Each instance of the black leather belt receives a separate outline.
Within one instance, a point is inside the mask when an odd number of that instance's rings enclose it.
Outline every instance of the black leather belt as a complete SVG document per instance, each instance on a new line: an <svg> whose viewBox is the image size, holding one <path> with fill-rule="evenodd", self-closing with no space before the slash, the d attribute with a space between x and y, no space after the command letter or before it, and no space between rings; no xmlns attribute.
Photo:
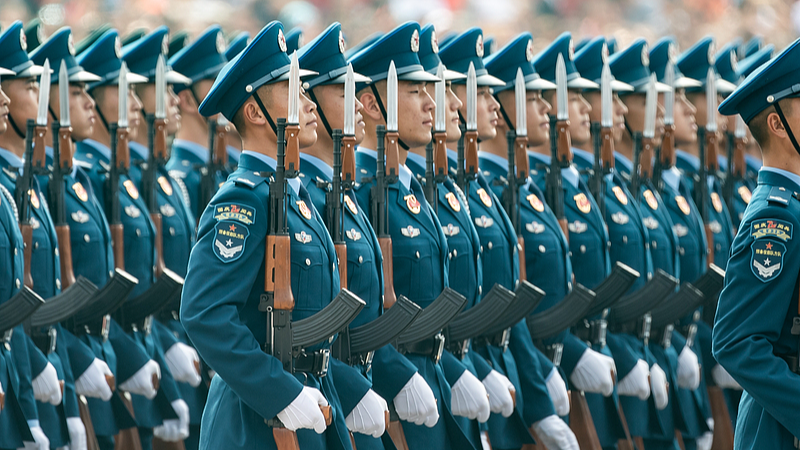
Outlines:
<svg viewBox="0 0 800 450"><path fill-rule="evenodd" d="M321 378L327 375L329 365L330 353L330 349L323 349L309 352L303 351L299 356L295 357L293 363L295 372L309 373Z"/></svg>
<svg viewBox="0 0 800 450"><path fill-rule="evenodd" d="M573 332L580 340L602 347L606 346L606 341L608 324L605 319L597 319L599 320L585 321L574 328Z"/></svg>
<svg viewBox="0 0 800 450"><path fill-rule="evenodd" d="M659 345L665 349L671 347L672 334L674 330L674 325L668 325L662 328L651 330L650 335L650 339L654 342L658 342Z"/></svg>
<svg viewBox="0 0 800 450"><path fill-rule="evenodd" d="M459 359L464 360L469 352L469 348L471 340L469 339L458 341L446 340L446 344L447 350Z"/></svg>
<svg viewBox="0 0 800 450"><path fill-rule="evenodd" d="M110 315L106 315L100 320L94 321L90 324L84 325L82 329L78 328L72 331L76 334L86 334L101 337L105 343L108 339L111 319Z"/></svg>
<svg viewBox="0 0 800 450"><path fill-rule="evenodd" d="M541 341L538 341L534 343L546 357L552 362L555 367L559 367L562 359L563 351L563 343L557 343L546 345Z"/></svg>
<svg viewBox="0 0 800 450"><path fill-rule="evenodd" d="M36 347L40 349L43 353L48 355L56 350L57 340L57 336L58 334L56 328L50 327L47 332L43 332L36 330L31 330L30 336Z"/></svg>
<svg viewBox="0 0 800 450"><path fill-rule="evenodd" d="M441 358L442 353L444 349L445 339L443 334L439 333L433 337L412 343L408 344L402 344L398 345L398 351L403 354L416 354L430 357L434 363L438 363Z"/></svg>
<svg viewBox="0 0 800 450"><path fill-rule="evenodd" d="M635 335L641 340L647 343L650 337L650 328L652 319L650 315L646 314L640 319L622 324L619 324L612 326L612 331L619 333L623 333Z"/></svg>
<svg viewBox="0 0 800 450"><path fill-rule="evenodd" d="M346 363L351 366L362 366L366 367L366 371L370 371L375 352L375 350L363 353L355 353L350 350L349 329L348 327L340 332L338 337L332 345L331 350L332 356L337 359Z"/></svg>
<svg viewBox="0 0 800 450"><path fill-rule="evenodd" d="M474 347L484 347L490 345L499 347L504 352L507 350L509 342L510 336L510 328L503 331L492 336L485 336L479 337L474 339L472 343Z"/></svg>

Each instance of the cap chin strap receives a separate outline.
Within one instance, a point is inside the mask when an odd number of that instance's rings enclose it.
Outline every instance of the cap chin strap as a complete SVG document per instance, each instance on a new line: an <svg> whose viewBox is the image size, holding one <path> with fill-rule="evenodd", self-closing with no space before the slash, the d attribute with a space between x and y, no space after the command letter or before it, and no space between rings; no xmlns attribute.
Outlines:
<svg viewBox="0 0 800 450"><path fill-rule="evenodd" d="M322 109L320 104L315 95L313 89L310 89L306 91L310 98L317 106L316 110L325 128L328 133L328 135L332 137L332 129Z"/></svg>
<svg viewBox="0 0 800 450"><path fill-rule="evenodd" d="M793 145L795 150L800 154L800 146L797 141L791 128L779 104L779 101L776 101L774 104L775 109L782 123L786 130Z"/></svg>
<svg viewBox="0 0 800 450"><path fill-rule="evenodd" d="M374 84L370 84L370 88L375 96L380 110L384 118L387 119L387 126L388 124L388 117L386 111L379 93L377 89ZM405 150L409 150L409 146L408 146L400 139L397 140L401 148Z"/></svg>
<svg viewBox="0 0 800 450"><path fill-rule="evenodd" d="M510 131L511 130L515 130L515 128L512 124L511 120L502 104L495 94L494 97L498 104L500 108L501 115L502 115ZM461 115L459 110L459 117L461 120Z"/></svg>
<svg viewBox="0 0 800 450"><path fill-rule="evenodd" d="M8 121L11 125L15 132L20 138L24 140L26 136L17 125L9 111L8 117Z"/></svg>
<svg viewBox="0 0 800 450"><path fill-rule="evenodd" d="M254 92L253 97L262 112L267 120L271 128L277 137L277 128L272 118L271 117L257 92Z"/></svg>

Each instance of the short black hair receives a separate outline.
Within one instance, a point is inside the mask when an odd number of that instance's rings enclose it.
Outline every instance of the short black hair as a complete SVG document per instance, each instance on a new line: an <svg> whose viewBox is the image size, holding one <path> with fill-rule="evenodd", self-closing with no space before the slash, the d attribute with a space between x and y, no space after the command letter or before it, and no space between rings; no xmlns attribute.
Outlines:
<svg viewBox="0 0 800 450"><path fill-rule="evenodd" d="M769 132L767 124L767 116L775 111L774 106L770 106L757 114L748 124L750 130L753 137L763 149L767 145L769 138Z"/></svg>

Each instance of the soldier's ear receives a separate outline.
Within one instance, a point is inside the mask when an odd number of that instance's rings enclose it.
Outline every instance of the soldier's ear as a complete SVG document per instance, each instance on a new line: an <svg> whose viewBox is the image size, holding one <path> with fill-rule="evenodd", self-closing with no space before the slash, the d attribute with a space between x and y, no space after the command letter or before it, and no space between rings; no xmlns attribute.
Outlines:
<svg viewBox="0 0 800 450"><path fill-rule="evenodd" d="M248 99L242 107L242 115L246 127L254 126L255 127L261 127L265 126L267 122L265 117L256 103L252 99Z"/></svg>
<svg viewBox="0 0 800 450"><path fill-rule="evenodd" d="M200 107L197 105L195 100L188 89L185 89L177 94L179 101L179 109L183 112L187 111L196 110Z"/></svg>
<svg viewBox="0 0 800 450"><path fill-rule="evenodd" d="M775 135L777 138L784 139L788 138L788 135L781 120L777 112L772 112L767 115L766 121L766 125L770 135Z"/></svg>
<svg viewBox="0 0 800 450"><path fill-rule="evenodd" d="M363 104L362 113L365 117L369 117L373 122L381 122L383 118L375 95L369 90L365 90L359 93L358 100Z"/></svg>

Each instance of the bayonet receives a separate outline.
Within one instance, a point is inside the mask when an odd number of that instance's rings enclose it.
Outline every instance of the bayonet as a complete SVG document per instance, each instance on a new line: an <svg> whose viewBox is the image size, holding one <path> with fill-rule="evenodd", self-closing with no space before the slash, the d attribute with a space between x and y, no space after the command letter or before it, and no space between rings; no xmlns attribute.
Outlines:
<svg viewBox="0 0 800 450"><path fill-rule="evenodd" d="M69 107L69 84L67 68L64 60L62 60L60 65L59 74L59 100L60 124L61 128L67 128L71 126L70 112Z"/></svg>
<svg viewBox="0 0 800 450"><path fill-rule="evenodd" d="M126 128L128 127L128 90L127 75L128 71L126 63L123 61L119 72L118 85L119 102L118 103L118 120L117 125L119 129Z"/></svg>
<svg viewBox="0 0 800 450"><path fill-rule="evenodd" d="M666 66L664 80L669 89L665 94L664 101L665 99L665 114L664 121L666 126L674 125L674 114L675 92L674 86L675 70L673 63L669 61Z"/></svg>
<svg viewBox="0 0 800 450"><path fill-rule="evenodd" d="M526 98L526 90L524 77L522 73L522 69L518 68L515 80L515 94L516 116L516 131L517 137L527 136L527 122L526 107L527 103Z"/></svg>
<svg viewBox="0 0 800 450"><path fill-rule="evenodd" d="M40 78L39 101L36 122L36 127L46 127L48 122L47 117L49 102L49 97L51 81L50 66L49 59L46 59L43 66L44 70Z"/></svg>
<svg viewBox="0 0 800 450"><path fill-rule="evenodd" d="M156 94L155 115L155 119L166 119L166 64L163 55L159 55L156 67L155 78L155 96Z"/></svg>
<svg viewBox="0 0 800 450"><path fill-rule="evenodd" d="M436 106L435 115L435 122L434 133L444 133L446 130L446 116L447 106L445 100L445 95L446 83L444 77L444 65L440 63L437 69L436 76L440 80L435 83L435 102Z"/></svg>
<svg viewBox="0 0 800 450"><path fill-rule="evenodd" d="M662 180L661 175L663 171L668 169L674 165L675 154L674 149L674 134L675 130L674 119L675 90L674 86L675 80L675 68L673 62L669 61L666 66L664 80L669 89L665 94L664 99L665 116L664 119L664 131L660 147L659 148L655 167L653 173L653 183L656 188L662 190Z"/></svg>
<svg viewBox="0 0 800 450"><path fill-rule="evenodd" d="M348 64L345 80L344 91L344 123L343 136L355 136L355 82L353 69L351 64Z"/></svg>
<svg viewBox="0 0 800 450"><path fill-rule="evenodd" d="M707 73L706 92L707 112L706 131L709 133L716 133L717 129L717 123L716 119L717 111L717 103L716 80L715 72L712 66Z"/></svg>
<svg viewBox="0 0 800 450"><path fill-rule="evenodd" d="M289 97L288 100L288 111L285 130L285 177L292 178L299 176L299 134L300 130L299 119L299 107L300 89L299 66L297 52L293 51L291 58L288 86Z"/></svg>
<svg viewBox="0 0 800 450"><path fill-rule="evenodd" d="M611 84L612 76L608 63L604 63L601 75L601 124L602 128L613 128L613 118L612 103L613 101Z"/></svg>
<svg viewBox="0 0 800 450"><path fill-rule="evenodd" d="M440 63L437 69L436 77L440 80L435 83L435 100L436 104L434 133L432 143L432 154L434 167L432 167L434 174L434 185L440 183L444 182L447 176L448 166L446 143L447 136L446 131L446 115L448 107L446 101L446 82L444 76L444 65ZM436 188L434 186L431 192L433 198L429 203L436 208L438 203L435 199Z"/></svg>
<svg viewBox="0 0 800 450"><path fill-rule="evenodd" d="M394 61L391 61L387 79L387 104L386 110L387 134L391 133L395 133L398 131L397 110L398 80Z"/></svg>
<svg viewBox="0 0 800 450"><path fill-rule="evenodd" d="M559 54L557 59L555 75L556 75L556 87L557 109L557 117L558 121L569 121L567 78L565 63L562 54Z"/></svg>
<svg viewBox="0 0 800 450"><path fill-rule="evenodd" d="M655 136L655 131L657 106L656 78L655 74L651 74L650 80L647 86L645 110L645 115L643 135L644 139L653 139Z"/></svg>
<svg viewBox="0 0 800 450"><path fill-rule="evenodd" d="M467 92L467 110L466 127L467 131L477 131L477 77L473 63L470 63L468 71L466 84Z"/></svg>
<svg viewBox="0 0 800 450"><path fill-rule="evenodd" d="M300 93L299 88L300 81L299 76L299 65L296 51L292 53L289 77L289 96L288 111L287 124L292 125L299 124L299 97Z"/></svg>

